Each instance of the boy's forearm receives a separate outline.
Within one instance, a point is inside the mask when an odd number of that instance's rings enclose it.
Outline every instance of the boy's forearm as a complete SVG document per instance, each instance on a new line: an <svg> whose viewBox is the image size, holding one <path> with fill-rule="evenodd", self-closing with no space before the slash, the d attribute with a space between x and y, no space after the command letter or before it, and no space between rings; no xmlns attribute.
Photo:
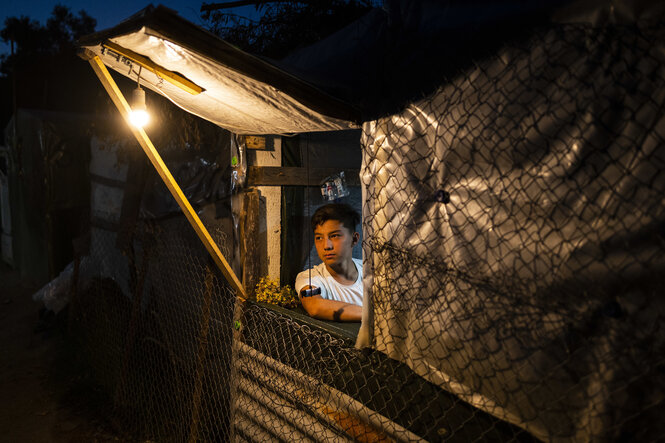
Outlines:
<svg viewBox="0 0 665 443"><path fill-rule="evenodd" d="M348 303L334 300L326 300L328 299L310 297L309 299L303 299L303 306L310 316L318 319L342 322L357 322L361 321L362 315L362 307L358 305Z"/></svg>
<svg viewBox="0 0 665 443"><path fill-rule="evenodd" d="M331 320L335 321L346 322L360 322L362 318L362 307L354 304L340 302L336 302L340 304L338 307L332 307L332 316Z"/></svg>

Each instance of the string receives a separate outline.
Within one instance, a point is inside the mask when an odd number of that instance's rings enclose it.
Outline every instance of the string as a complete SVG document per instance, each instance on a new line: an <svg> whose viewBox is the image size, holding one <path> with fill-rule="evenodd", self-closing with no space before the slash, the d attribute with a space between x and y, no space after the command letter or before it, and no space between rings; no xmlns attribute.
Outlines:
<svg viewBox="0 0 665 443"><path fill-rule="evenodd" d="M304 227L308 231L307 242L308 279L309 286L311 291L312 287L311 282L311 273L312 269L311 254L311 242L312 238L311 223L310 207L309 200L310 185L309 142L309 138L305 134L306 140L306 181L307 185L305 188L305 196L306 212L307 218L305 219L310 221L309 226Z"/></svg>

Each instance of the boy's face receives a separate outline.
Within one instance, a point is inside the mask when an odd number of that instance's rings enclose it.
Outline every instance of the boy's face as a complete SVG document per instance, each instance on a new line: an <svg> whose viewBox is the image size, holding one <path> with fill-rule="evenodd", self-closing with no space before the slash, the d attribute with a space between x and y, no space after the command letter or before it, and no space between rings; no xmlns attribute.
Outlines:
<svg viewBox="0 0 665 443"><path fill-rule="evenodd" d="M328 220L317 226L314 232L315 247L320 258L326 265L331 266L342 263L352 258L352 250L354 245L358 242L359 234L350 230L337 220Z"/></svg>

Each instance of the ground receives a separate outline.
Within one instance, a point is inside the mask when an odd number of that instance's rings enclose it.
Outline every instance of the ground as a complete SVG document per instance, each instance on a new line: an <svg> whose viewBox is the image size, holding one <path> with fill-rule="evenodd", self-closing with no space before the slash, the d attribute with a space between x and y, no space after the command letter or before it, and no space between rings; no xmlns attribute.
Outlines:
<svg viewBox="0 0 665 443"><path fill-rule="evenodd" d="M105 418L98 392L86 382L85 371L78 365L66 336L66 317L62 314L56 317L40 312L41 306L32 300L32 294L40 287L21 280L18 273L0 261L0 399L0 442L101 442L124 441Z"/></svg>

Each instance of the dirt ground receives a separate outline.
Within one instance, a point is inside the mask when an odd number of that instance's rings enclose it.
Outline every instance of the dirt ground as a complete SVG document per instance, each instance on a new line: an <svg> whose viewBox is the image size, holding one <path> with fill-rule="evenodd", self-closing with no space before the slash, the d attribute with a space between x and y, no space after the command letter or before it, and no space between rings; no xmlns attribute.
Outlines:
<svg viewBox="0 0 665 443"><path fill-rule="evenodd" d="M85 371L76 363L70 342L66 338L66 319L64 315L46 317L40 310L41 306L30 298L39 287L20 280L18 273L0 261L0 442L96 442L127 441L117 436L109 422L105 420L99 393L86 382Z"/></svg>

